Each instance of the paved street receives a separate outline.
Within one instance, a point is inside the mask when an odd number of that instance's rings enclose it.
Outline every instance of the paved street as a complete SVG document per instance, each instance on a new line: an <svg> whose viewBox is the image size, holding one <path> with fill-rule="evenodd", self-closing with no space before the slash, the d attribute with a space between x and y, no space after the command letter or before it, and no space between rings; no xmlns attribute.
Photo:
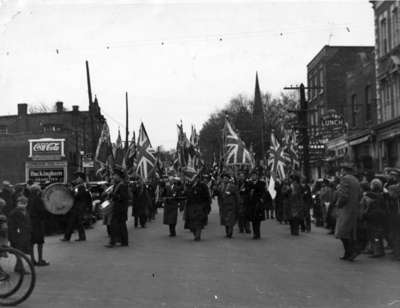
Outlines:
<svg viewBox="0 0 400 308"><path fill-rule="evenodd" d="M180 219L177 238L168 238L166 226L162 225L162 214L158 215L157 221L150 224L147 229L134 229L130 220L129 224L131 243L130 248L107 249L102 246L106 243L105 231L101 223L88 233L88 243L60 243L58 237L47 238L46 256L51 263L51 267L38 269L38 282L33 295L22 307L201 307L400 307L400 264L388 259L376 260L362 256L356 263L347 263L337 259L342 252L338 241L325 235L325 230L314 228L311 234L303 234L297 238L290 237L287 226L278 225L276 221L265 221L262 227L262 241L252 241L249 236L237 234L233 240L224 239L223 228L218 225L218 213L214 206L209 225L205 231L202 242L194 242L190 233L184 230Z"/></svg>

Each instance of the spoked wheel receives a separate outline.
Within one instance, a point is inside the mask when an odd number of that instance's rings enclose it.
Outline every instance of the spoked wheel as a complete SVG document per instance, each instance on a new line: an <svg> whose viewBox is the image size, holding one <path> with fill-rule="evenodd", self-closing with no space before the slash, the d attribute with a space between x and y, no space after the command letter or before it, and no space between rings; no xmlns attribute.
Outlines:
<svg viewBox="0 0 400 308"><path fill-rule="evenodd" d="M8 248L0 248L0 306L15 306L26 300L31 294L35 286L36 276L33 264L27 256L18 250L6 247Z"/></svg>

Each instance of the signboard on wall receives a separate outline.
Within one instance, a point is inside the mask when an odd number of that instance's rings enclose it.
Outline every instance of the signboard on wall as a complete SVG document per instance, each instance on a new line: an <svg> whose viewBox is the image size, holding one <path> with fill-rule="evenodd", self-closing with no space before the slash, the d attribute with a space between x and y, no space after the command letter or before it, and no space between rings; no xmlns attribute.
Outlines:
<svg viewBox="0 0 400 308"><path fill-rule="evenodd" d="M343 116L339 114L334 110L330 110L327 114L323 115L320 122L320 133L321 137L327 141L327 140L340 135L346 132L346 124Z"/></svg>
<svg viewBox="0 0 400 308"><path fill-rule="evenodd" d="M26 181L30 180L37 183L42 183L46 182L55 183L67 183L67 165L68 165L66 161L57 161L53 162L49 161L45 162L37 161L33 161L31 162L26 162Z"/></svg>
<svg viewBox="0 0 400 308"><path fill-rule="evenodd" d="M58 139L45 138L41 139L29 139L29 157L33 160L61 160L65 155L64 151L64 147L65 139Z"/></svg>

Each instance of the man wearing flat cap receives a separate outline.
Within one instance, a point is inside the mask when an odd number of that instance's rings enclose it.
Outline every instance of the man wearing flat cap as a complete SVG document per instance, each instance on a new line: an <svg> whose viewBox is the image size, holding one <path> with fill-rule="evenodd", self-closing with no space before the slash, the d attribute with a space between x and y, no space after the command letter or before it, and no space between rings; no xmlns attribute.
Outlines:
<svg viewBox="0 0 400 308"><path fill-rule="evenodd" d="M359 207L361 196L361 190L359 181L353 174L353 166L349 163L346 162L341 165L341 175L342 175L338 189L338 198L336 202L337 208L337 217L335 233L336 238L341 240L345 251L343 257L341 257L342 260L353 261L359 253L356 246L357 219L359 212Z"/></svg>
<svg viewBox="0 0 400 308"><path fill-rule="evenodd" d="M115 169L113 175L113 188L112 192L110 196L113 204L111 216L111 230L110 243L105 247L110 248L115 247L116 243L120 242L121 246L128 246L128 234L127 227L126 223L128 215L127 216L129 201L129 197L128 186L124 180L125 176L124 172L119 169Z"/></svg>
<svg viewBox="0 0 400 308"><path fill-rule="evenodd" d="M68 218L67 225L64 236L65 237L61 240L66 242L70 241L72 233L77 229L79 237L75 241L86 241L86 236L83 221L85 209L92 205L92 199L90 194L85 185L85 181L86 177L83 172L75 172L75 185L72 192L74 197L74 204L70 211L68 212L67 216Z"/></svg>

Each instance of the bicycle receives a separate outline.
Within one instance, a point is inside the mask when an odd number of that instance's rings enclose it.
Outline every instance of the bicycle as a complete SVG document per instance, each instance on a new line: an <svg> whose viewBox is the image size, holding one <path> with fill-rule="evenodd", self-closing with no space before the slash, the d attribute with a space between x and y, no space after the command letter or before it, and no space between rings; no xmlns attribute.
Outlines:
<svg viewBox="0 0 400 308"><path fill-rule="evenodd" d="M16 306L24 301L32 294L36 281L36 274L34 266L29 258L25 254L18 250L10 247L0 247L0 306Z"/></svg>

